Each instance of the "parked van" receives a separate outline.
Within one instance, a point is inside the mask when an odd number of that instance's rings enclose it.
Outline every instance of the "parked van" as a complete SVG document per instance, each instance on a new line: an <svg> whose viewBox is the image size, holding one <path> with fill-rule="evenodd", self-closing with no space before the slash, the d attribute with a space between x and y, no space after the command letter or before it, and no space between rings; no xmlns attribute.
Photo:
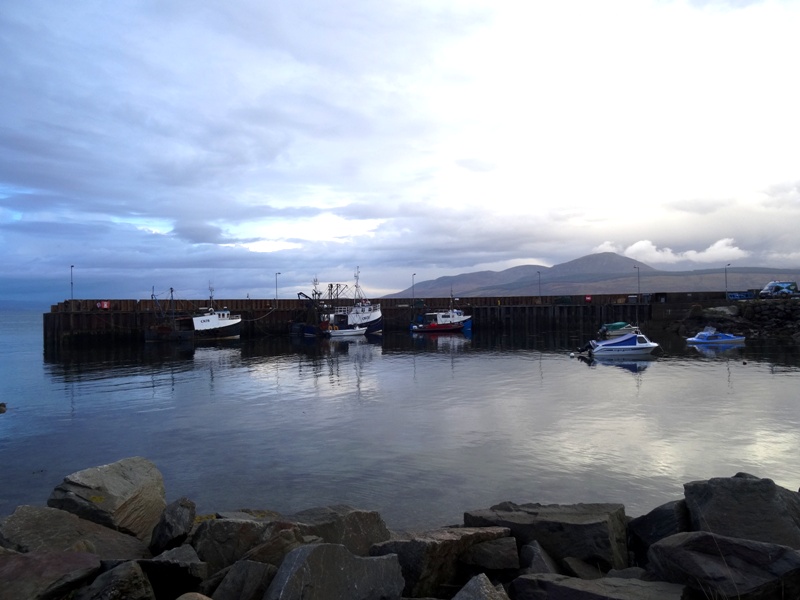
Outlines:
<svg viewBox="0 0 800 600"><path fill-rule="evenodd" d="M786 298L794 296L800 296L797 283L792 281L770 281L759 293L759 298Z"/></svg>

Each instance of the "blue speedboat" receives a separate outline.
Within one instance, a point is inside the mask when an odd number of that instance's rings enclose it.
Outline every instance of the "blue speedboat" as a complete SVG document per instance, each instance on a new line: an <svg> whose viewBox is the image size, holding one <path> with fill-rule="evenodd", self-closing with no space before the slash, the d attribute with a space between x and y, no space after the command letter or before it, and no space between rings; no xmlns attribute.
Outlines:
<svg viewBox="0 0 800 600"><path fill-rule="evenodd" d="M716 345L725 344L742 344L745 340L745 336L739 336L727 333L717 332L715 328L708 325L705 329L699 332L693 337L687 338L687 343L692 345L697 344L712 344Z"/></svg>

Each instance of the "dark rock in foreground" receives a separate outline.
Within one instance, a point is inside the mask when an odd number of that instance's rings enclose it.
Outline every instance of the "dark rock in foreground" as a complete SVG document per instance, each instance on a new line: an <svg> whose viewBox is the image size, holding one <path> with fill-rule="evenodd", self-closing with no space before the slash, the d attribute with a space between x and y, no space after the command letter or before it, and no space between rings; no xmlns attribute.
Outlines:
<svg viewBox="0 0 800 600"><path fill-rule="evenodd" d="M247 510L196 517L193 503L185 497L167 505L161 475L147 459L134 458L72 474L54 490L48 507L21 506L0 522L0 600L94 600L104 598L143 600L339 600L398 600L403 597L473 600L735 599L800 598L800 494L777 486L773 481L745 474L686 483L683 499L673 499L645 515L628 520L622 504L545 505L504 503L464 513L464 524L416 533L389 532L380 514L343 505L315 508L285 516L270 510Z"/></svg>

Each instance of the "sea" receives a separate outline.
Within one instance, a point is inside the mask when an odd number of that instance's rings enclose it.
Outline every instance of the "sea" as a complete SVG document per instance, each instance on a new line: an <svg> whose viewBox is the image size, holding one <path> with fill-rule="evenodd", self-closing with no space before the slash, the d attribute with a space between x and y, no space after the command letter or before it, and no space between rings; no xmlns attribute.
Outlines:
<svg viewBox="0 0 800 600"><path fill-rule="evenodd" d="M200 514L249 508L291 513L314 507L341 504L379 512L391 529L418 529L462 523L464 512L504 502L533 503L620 502L631 517L642 514L683 495L683 483L747 472L796 491L800 482L800 347L791 343L754 339L732 349L700 351L673 334L643 325L643 331L662 346L654 361L591 362L574 351L587 340L582 332L480 332L436 335L401 332L370 339L334 341L274 337L212 345L139 344L44 351L41 310L0 305L0 393L7 409L0 418L0 519L24 504L45 506L50 493L68 473L134 456L149 458L163 474L168 503L184 496L194 501Z"/></svg>

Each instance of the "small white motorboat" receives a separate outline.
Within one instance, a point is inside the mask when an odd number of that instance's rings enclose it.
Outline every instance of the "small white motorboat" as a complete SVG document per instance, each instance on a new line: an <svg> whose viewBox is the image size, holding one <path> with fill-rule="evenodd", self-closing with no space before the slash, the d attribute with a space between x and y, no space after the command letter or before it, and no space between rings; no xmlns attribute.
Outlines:
<svg viewBox="0 0 800 600"><path fill-rule="evenodd" d="M634 332L606 340L592 340L580 351L587 350L593 357L621 357L644 356L652 354L656 349L660 348L659 344L653 342L646 337L640 330L636 329Z"/></svg>
<svg viewBox="0 0 800 600"><path fill-rule="evenodd" d="M352 337L359 336L363 336L367 330L367 326L361 327L356 327L349 328L340 328L332 327L328 329L328 333L330 337L336 339Z"/></svg>

